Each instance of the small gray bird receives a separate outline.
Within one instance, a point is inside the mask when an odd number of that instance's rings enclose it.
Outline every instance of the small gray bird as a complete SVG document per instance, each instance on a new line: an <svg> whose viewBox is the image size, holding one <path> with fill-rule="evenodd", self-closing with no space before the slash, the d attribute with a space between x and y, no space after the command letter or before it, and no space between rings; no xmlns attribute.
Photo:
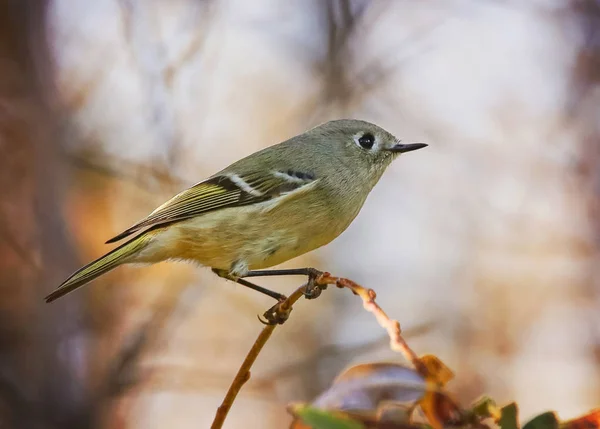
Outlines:
<svg viewBox="0 0 600 429"><path fill-rule="evenodd" d="M424 143L405 144L383 129L371 123L358 120L335 120L316 127L302 134L243 158L205 180L176 195L139 222L107 242L112 243L135 234L139 234L74 273L45 299L50 302L80 287L119 265L130 263L155 263L171 259L192 261L211 268L219 275L281 300L282 295L249 282L243 277L291 274L309 274L310 269L253 271L276 265L327 244L341 234L356 217L370 192L390 164L399 154L427 147Z"/></svg>

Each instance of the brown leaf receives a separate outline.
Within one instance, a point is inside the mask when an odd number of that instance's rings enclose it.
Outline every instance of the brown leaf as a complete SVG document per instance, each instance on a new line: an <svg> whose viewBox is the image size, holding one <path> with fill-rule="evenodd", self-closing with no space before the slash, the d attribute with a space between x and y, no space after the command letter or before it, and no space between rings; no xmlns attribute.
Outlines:
<svg viewBox="0 0 600 429"><path fill-rule="evenodd" d="M424 366L427 370L427 381L434 382L440 386L444 386L450 381L454 378L454 374L452 370L443 363L440 359L433 355L424 355L419 359Z"/></svg>
<svg viewBox="0 0 600 429"><path fill-rule="evenodd" d="M428 423L436 429L440 429L448 425L460 423L462 420L462 412L456 401L445 392L433 391L428 391L419 403Z"/></svg>
<svg viewBox="0 0 600 429"><path fill-rule="evenodd" d="M586 415L578 418L562 422L559 426L560 429L596 429L600 428L600 408L592 411Z"/></svg>
<svg viewBox="0 0 600 429"><path fill-rule="evenodd" d="M338 376L330 388L321 394L313 403L314 407L344 410L376 410L382 401L392 401L402 403L413 404L424 396L426 389L426 383L422 376L413 369L405 366L393 363L372 363L353 366Z"/></svg>

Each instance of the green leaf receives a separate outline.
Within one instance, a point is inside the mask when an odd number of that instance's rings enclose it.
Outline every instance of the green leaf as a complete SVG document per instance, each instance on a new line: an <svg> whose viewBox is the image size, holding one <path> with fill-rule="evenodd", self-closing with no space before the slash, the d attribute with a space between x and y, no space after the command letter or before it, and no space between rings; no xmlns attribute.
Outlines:
<svg viewBox="0 0 600 429"><path fill-rule="evenodd" d="M518 418L518 409L516 403L511 403L501 409L501 416L498 423L501 429L519 429Z"/></svg>
<svg viewBox="0 0 600 429"><path fill-rule="evenodd" d="M361 423L355 420L326 411L315 408L302 406L303 407L298 407L293 410L295 415L302 419L305 424L309 425L314 429L365 429L365 426Z"/></svg>
<svg viewBox="0 0 600 429"><path fill-rule="evenodd" d="M558 420L554 412L546 412L535 417L523 426L523 429L558 429Z"/></svg>
<svg viewBox="0 0 600 429"><path fill-rule="evenodd" d="M494 400L486 396L480 397L480 399L473 403L471 410L472 416L478 419L493 418L496 422L502 417L501 411L496 404Z"/></svg>

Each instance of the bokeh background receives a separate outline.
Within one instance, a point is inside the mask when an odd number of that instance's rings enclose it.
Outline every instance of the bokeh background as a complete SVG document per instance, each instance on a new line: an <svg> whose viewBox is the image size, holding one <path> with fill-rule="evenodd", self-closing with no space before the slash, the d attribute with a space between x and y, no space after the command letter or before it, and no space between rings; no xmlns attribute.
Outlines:
<svg viewBox="0 0 600 429"><path fill-rule="evenodd" d="M127 428L208 427L236 371L261 327L255 317L271 305L269 299L217 278L208 269L177 263L121 268L50 306L42 298L76 268L109 249L103 242L141 218L168 197L244 156L333 118L350 117L374 121L401 138L429 142L430 148L402 157L389 169L352 226L331 245L285 264L289 267L314 266L374 288L385 311L401 322L411 345L420 354L435 353L457 372L449 388L465 403L485 393L500 401L518 400L524 417L552 408L567 419L600 404L600 296L598 270L600 158L600 3L596 0L286 0L0 0L0 426L8 428ZM271 338L227 420L226 428L283 428L289 423L286 403L313 399L347 364L400 358L388 350L385 334L349 292L330 290L315 301L298 303L289 322ZM289 294L299 279L265 279L262 284Z"/></svg>

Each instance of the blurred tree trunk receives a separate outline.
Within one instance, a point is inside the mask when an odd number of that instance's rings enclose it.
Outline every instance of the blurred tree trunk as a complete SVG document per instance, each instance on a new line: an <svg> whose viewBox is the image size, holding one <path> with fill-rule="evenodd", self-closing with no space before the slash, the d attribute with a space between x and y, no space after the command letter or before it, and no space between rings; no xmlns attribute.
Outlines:
<svg viewBox="0 0 600 429"><path fill-rule="evenodd" d="M52 305L45 304L43 298L77 262L67 240L60 210L63 186L57 122L48 103L49 73L44 33L44 15L47 2L31 0L0 0L0 185L2 192L0 203L0 291L3 297L0 303L0 428L89 427L83 376L75 377L76 372L86 374L77 364L85 361L84 337L78 323L76 301L72 299Z"/></svg>
<svg viewBox="0 0 600 429"><path fill-rule="evenodd" d="M591 222L595 256L596 260L600 252L600 2L596 0L573 0L572 5L581 34L582 45L575 62L573 81L574 90L570 101L570 109L571 119L581 131L581 151L577 166L579 185L583 200L586 201ZM600 331L598 315L598 309L600 305L600 271L595 263L590 265L590 278L584 287L583 293L586 300L594 310L591 314L589 323L592 341L590 345L596 369L595 378L600 377ZM594 392L596 396L600 396L600 390L597 386Z"/></svg>

